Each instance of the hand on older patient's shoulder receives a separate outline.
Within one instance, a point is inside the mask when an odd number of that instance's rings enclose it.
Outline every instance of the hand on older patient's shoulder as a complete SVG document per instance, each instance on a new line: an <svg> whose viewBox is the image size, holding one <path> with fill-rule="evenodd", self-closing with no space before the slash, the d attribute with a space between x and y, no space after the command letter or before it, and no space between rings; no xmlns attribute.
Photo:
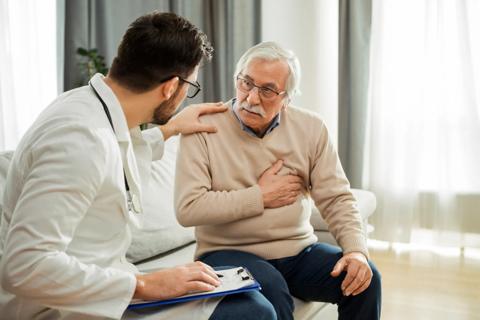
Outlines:
<svg viewBox="0 0 480 320"><path fill-rule="evenodd" d="M174 135L180 134L190 134L200 132L214 133L218 130L214 126L202 123L198 120L201 115L227 111L227 106L222 103L224 102L218 102L216 103L207 103L192 105L188 106L168 121L168 123L160 127L165 140Z"/></svg>
<svg viewBox="0 0 480 320"><path fill-rule="evenodd" d="M209 291L213 290L220 285L220 281L212 268L204 263L198 261L189 264L161 270L156 272L136 276L137 280L137 284L134 296L135 299L150 300L161 300L173 298L192 292L203 291Z"/></svg>

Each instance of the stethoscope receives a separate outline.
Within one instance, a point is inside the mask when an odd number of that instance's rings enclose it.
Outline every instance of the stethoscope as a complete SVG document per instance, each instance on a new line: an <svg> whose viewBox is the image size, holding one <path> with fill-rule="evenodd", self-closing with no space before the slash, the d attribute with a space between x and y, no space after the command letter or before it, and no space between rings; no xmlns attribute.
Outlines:
<svg viewBox="0 0 480 320"><path fill-rule="evenodd" d="M130 190L128 182L126 176L124 168L123 170L125 186L127 197L127 202L129 211L138 214L141 212L141 205L139 199L136 194L132 194ZM115 131L111 117L111 115L104 101L90 82L88 83L101 103L103 107L105 113L108 119L114 133L115 133Z"/></svg>

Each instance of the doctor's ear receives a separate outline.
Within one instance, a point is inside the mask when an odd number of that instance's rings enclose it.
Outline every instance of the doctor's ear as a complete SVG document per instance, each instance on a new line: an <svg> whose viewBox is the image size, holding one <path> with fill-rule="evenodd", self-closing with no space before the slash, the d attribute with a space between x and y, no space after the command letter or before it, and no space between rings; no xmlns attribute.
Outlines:
<svg viewBox="0 0 480 320"><path fill-rule="evenodd" d="M160 92L163 98L166 100L170 99L177 89L179 84L179 79L178 77L174 77L164 82L160 85Z"/></svg>

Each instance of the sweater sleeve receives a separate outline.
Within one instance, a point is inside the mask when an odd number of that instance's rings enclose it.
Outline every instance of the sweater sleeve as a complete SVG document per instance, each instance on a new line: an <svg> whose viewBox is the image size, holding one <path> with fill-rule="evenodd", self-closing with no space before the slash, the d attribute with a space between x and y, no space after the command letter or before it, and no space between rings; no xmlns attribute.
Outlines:
<svg viewBox="0 0 480 320"><path fill-rule="evenodd" d="M177 159L175 183L175 206L178 221L184 226L190 226L211 225L227 223L262 214L264 210L262 194L258 185L254 185L244 189L227 191L213 191L211 174L209 163L208 151L206 142L202 134L193 134L186 136L181 136Z"/></svg>
<svg viewBox="0 0 480 320"><path fill-rule="evenodd" d="M336 150L329 137L327 129L322 122L321 128L314 131L320 133L314 140L314 144L311 148L312 152L312 163L310 172L311 190L311 196L327 224L330 231L345 253L354 252L362 252L368 259L368 250L366 244L365 234L363 231L361 218L356 204L356 200L351 192L349 182L344 172Z"/></svg>

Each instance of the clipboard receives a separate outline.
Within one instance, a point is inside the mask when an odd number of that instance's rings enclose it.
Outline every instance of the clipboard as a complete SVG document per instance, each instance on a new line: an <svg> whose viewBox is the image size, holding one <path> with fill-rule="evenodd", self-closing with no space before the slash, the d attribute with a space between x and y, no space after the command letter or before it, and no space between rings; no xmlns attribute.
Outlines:
<svg viewBox="0 0 480 320"><path fill-rule="evenodd" d="M243 267L236 267L227 269L215 270L215 273L219 276L221 283L218 287L211 291L193 293L170 299L150 301L137 299L132 300L127 309L131 310L172 304L185 302L200 299L223 296L233 294L258 290L261 290L261 286L253 277L247 269Z"/></svg>

